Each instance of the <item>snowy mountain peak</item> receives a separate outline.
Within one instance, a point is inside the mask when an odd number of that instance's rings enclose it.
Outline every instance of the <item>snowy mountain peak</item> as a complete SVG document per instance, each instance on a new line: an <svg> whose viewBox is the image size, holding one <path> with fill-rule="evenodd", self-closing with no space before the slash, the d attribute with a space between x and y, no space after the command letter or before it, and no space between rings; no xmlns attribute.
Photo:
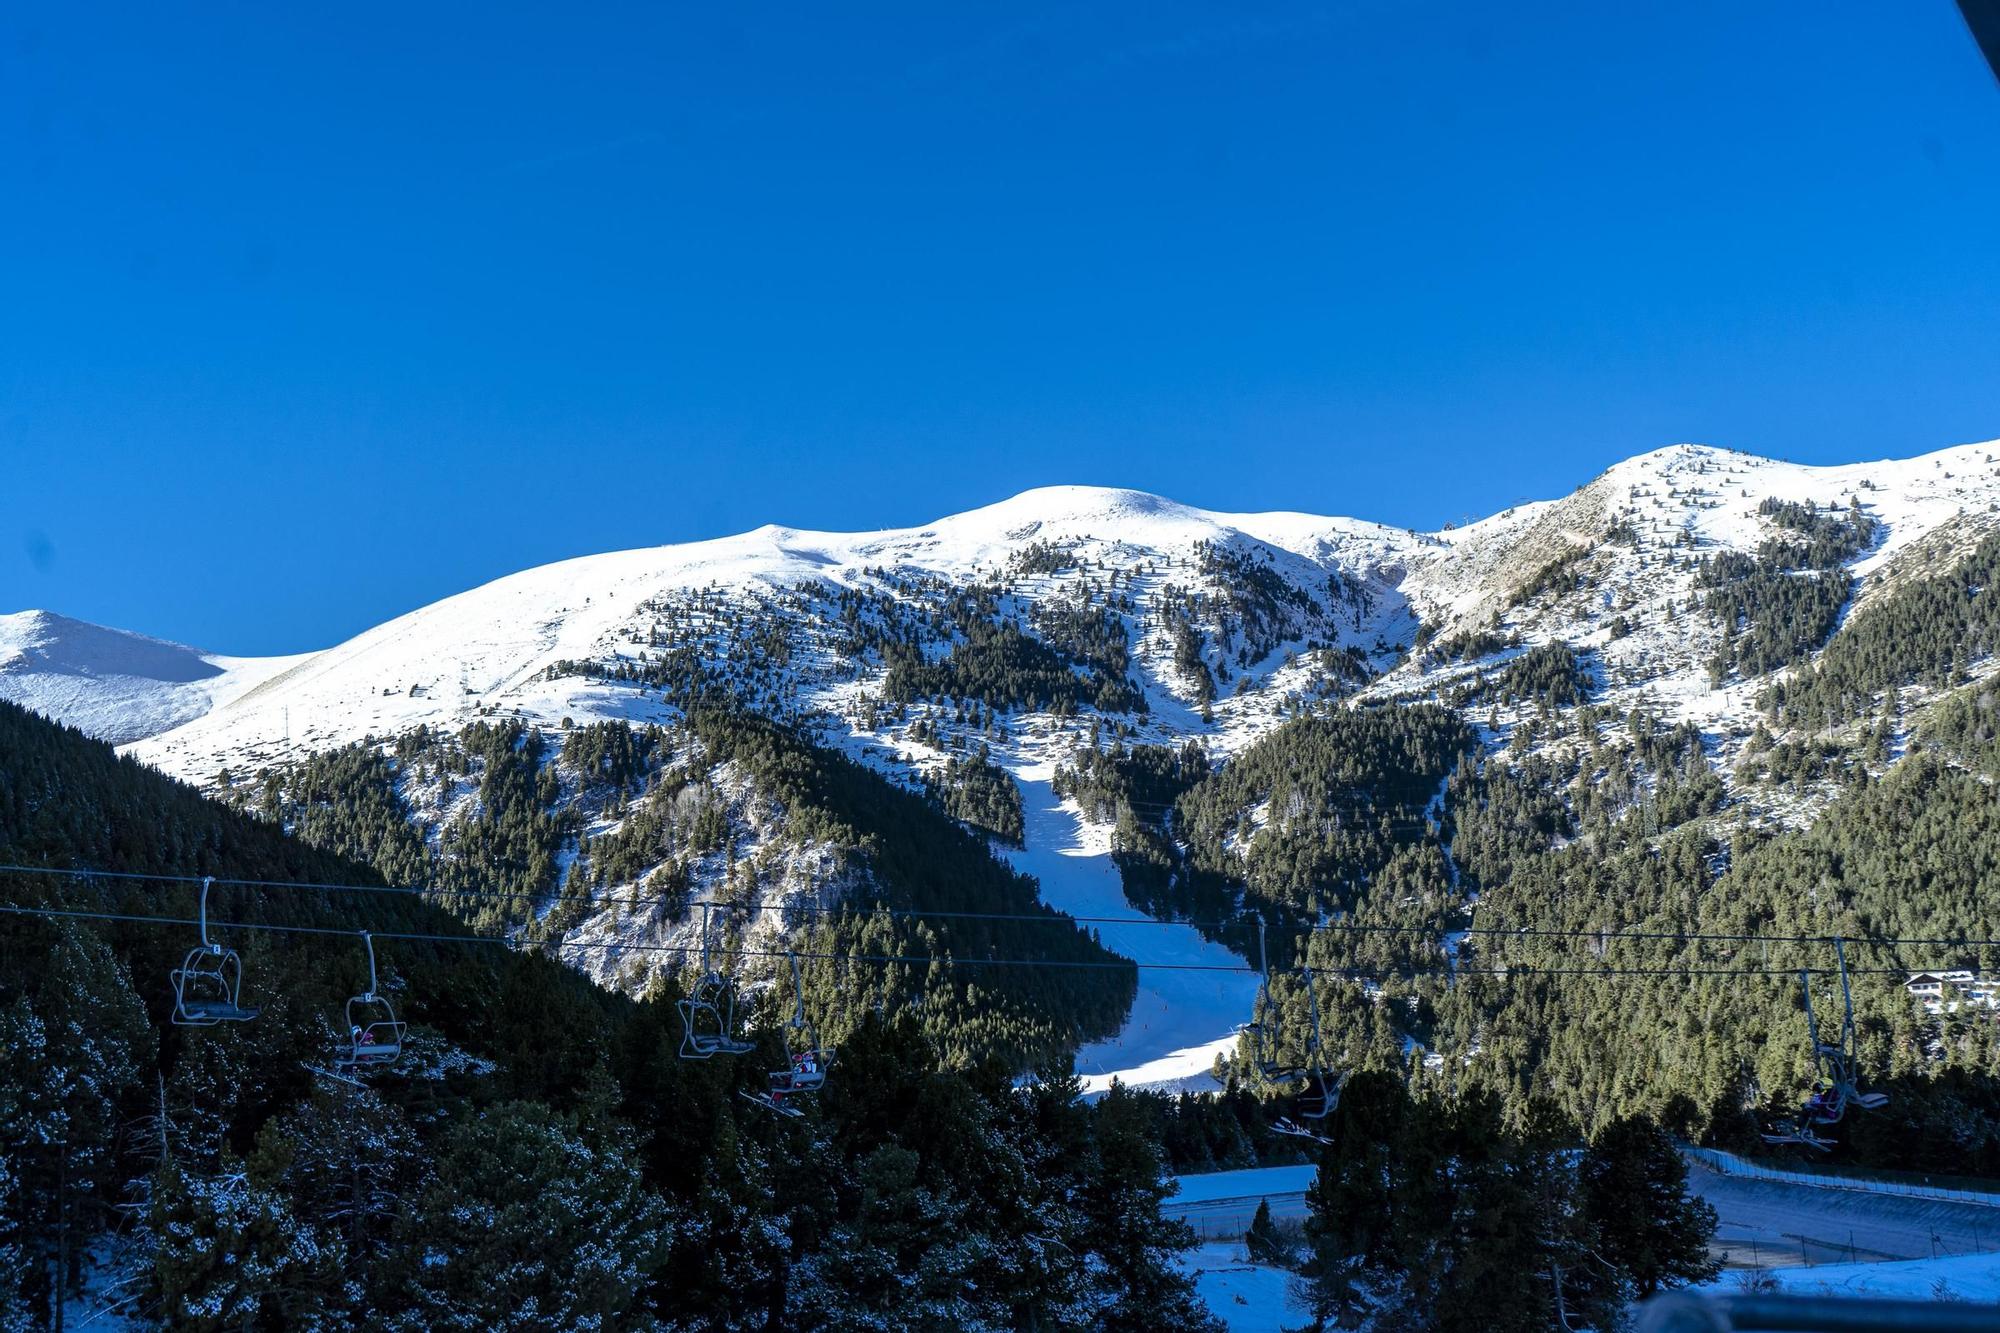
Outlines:
<svg viewBox="0 0 2000 1333"><path fill-rule="evenodd" d="M132 632L102 626L39 609L0 615L0 671L46 671L85 676L126 675L182 684L216 675L220 671L196 649Z"/></svg>
<svg viewBox="0 0 2000 1333"><path fill-rule="evenodd" d="M295 659L253 659L225 657L133 632L105 627L41 609L0 615L0 696L118 744L190 722Z"/></svg>

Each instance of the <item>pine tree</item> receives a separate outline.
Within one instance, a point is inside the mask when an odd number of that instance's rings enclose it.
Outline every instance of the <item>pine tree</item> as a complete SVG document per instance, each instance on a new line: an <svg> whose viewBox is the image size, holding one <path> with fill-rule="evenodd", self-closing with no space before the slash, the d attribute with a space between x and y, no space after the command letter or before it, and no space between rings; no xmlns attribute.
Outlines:
<svg viewBox="0 0 2000 1333"><path fill-rule="evenodd" d="M1246 1252L1253 1262L1269 1265L1281 1265L1285 1258L1272 1216L1268 1199L1261 1199L1245 1239Z"/></svg>
<svg viewBox="0 0 2000 1333"><path fill-rule="evenodd" d="M592 1143L545 1106L506 1103L455 1124L443 1141L434 1179L409 1211L397 1233L399 1294L387 1326L415 1330L462 1330L614 1327L638 1305L652 1275L664 1264L673 1233L664 1203L641 1184L632 1143L616 1138Z"/></svg>
<svg viewBox="0 0 2000 1333"><path fill-rule="evenodd" d="M1721 1270L1707 1250L1717 1222L1714 1207L1687 1194L1687 1167L1667 1133L1649 1117L1633 1116L1612 1121L1592 1140L1581 1167L1585 1212L1596 1232L1602 1256L1631 1276L1637 1296L1648 1297L1663 1288L1710 1280Z"/></svg>
<svg viewBox="0 0 2000 1333"><path fill-rule="evenodd" d="M292 1214L285 1196L238 1163L226 1161L217 1175L194 1174L169 1161L152 1177L151 1220L158 1243L155 1272L169 1326L197 1333L234 1333L238 1330L347 1330L355 1325L342 1306L341 1273L343 1258L337 1239L320 1235Z"/></svg>

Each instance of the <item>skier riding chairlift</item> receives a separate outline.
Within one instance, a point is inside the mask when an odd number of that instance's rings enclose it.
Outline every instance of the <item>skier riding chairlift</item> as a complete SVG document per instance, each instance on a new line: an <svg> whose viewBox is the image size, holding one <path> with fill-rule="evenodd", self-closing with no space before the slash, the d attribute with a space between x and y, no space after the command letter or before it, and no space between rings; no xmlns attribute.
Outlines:
<svg viewBox="0 0 2000 1333"><path fill-rule="evenodd" d="M1838 1141L1821 1136L1816 1127L1838 1124L1850 1105L1873 1111L1888 1105L1888 1095L1860 1089L1855 1071L1855 1022L1844 952L1844 940L1836 937L1835 943L1843 996L1843 1022L1838 1043L1821 1042L1812 1003L1810 970L1801 970L1800 977L1812 1054L1821 1072L1796 1119L1777 1119L1761 1137L1774 1145L1798 1145L1825 1152Z"/></svg>
<svg viewBox="0 0 2000 1333"><path fill-rule="evenodd" d="M375 954L370 933L363 930L361 937L367 953L369 976L367 988L347 1001L345 1013L347 1029L347 1039L336 1044L332 1065L336 1071L350 1073L394 1065L400 1057L406 1025L398 1019L387 997L379 993Z"/></svg>
<svg viewBox="0 0 2000 1333"><path fill-rule="evenodd" d="M801 974L796 953L787 949L794 986L795 1012L780 1032L786 1053L786 1068L768 1072L768 1089L761 1093L741 1092L747 1100L788 1117L801 1117L803 1112L787 1100L797 1095L819 1091L823 1086L834 1054L820 1045L817 1034L806 1015Z"/></svg>

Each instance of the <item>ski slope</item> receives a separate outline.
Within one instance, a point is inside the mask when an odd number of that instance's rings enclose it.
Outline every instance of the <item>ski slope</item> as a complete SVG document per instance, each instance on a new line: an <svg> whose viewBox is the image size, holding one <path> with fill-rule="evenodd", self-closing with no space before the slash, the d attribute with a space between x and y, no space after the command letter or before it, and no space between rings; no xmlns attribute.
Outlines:
<svg viewBox="0 0 2000 1333"><path fill-rule="evenodd" d="M1216 1056L1234 1049L1237 1029L1250 1020L1258 981L1239 956L1202 938L1191 926L1148 921L1125 900L1118 870L1110 857L1108 829L1087 825L1074 804L1060 800L1050 787L1051 766L1043 764L1013 770L1023 797L1026 849L1008 852L1016 868L1039 879L1044 902L1078 917L1138 918L1142 924L1094 924L1108 948L1142 963L1229 970L1199 971L1139 970L1137 995L1123 1030L1115 1037L1082 1048L1075 1059L1087 1093L1102 1093L1114 1078L1128 1086L1196 1090L1215 1088L1210 1072Z"/></svg>
<svg viewBox="0 0 2000 1333"><path fill-rule="evenodd" d="M1200 1298L1232 1333L1279 1333L1308 1323L1304 1314L1293 1306L1290 1292L1293 1276L1282 1269L1251 1263L1239 1242L1206 1242L1180 1257L1181 1268L1193 1275Z"/></svg>

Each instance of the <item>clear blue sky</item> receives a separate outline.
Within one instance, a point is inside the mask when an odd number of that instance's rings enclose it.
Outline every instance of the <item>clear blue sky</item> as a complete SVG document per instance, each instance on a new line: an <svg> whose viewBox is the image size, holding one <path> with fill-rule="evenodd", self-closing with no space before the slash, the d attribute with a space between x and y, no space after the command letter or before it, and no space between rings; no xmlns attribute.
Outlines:
<svg viewBox="0 0 2000 1333"><path fill-rule="evenodd" d="M503 572L572 554L723 534L770 521L835 529L913 523L1050 482L1119 483L1222 509L1305 508L1426 527L1570 488L1620 456L1687 439L1820 462L1915 452L2000 434L2000 94L1950 2L1145 4L938 4L10 6L0 21L0 610L43 606L228 652L304 651Z"/></svg>

